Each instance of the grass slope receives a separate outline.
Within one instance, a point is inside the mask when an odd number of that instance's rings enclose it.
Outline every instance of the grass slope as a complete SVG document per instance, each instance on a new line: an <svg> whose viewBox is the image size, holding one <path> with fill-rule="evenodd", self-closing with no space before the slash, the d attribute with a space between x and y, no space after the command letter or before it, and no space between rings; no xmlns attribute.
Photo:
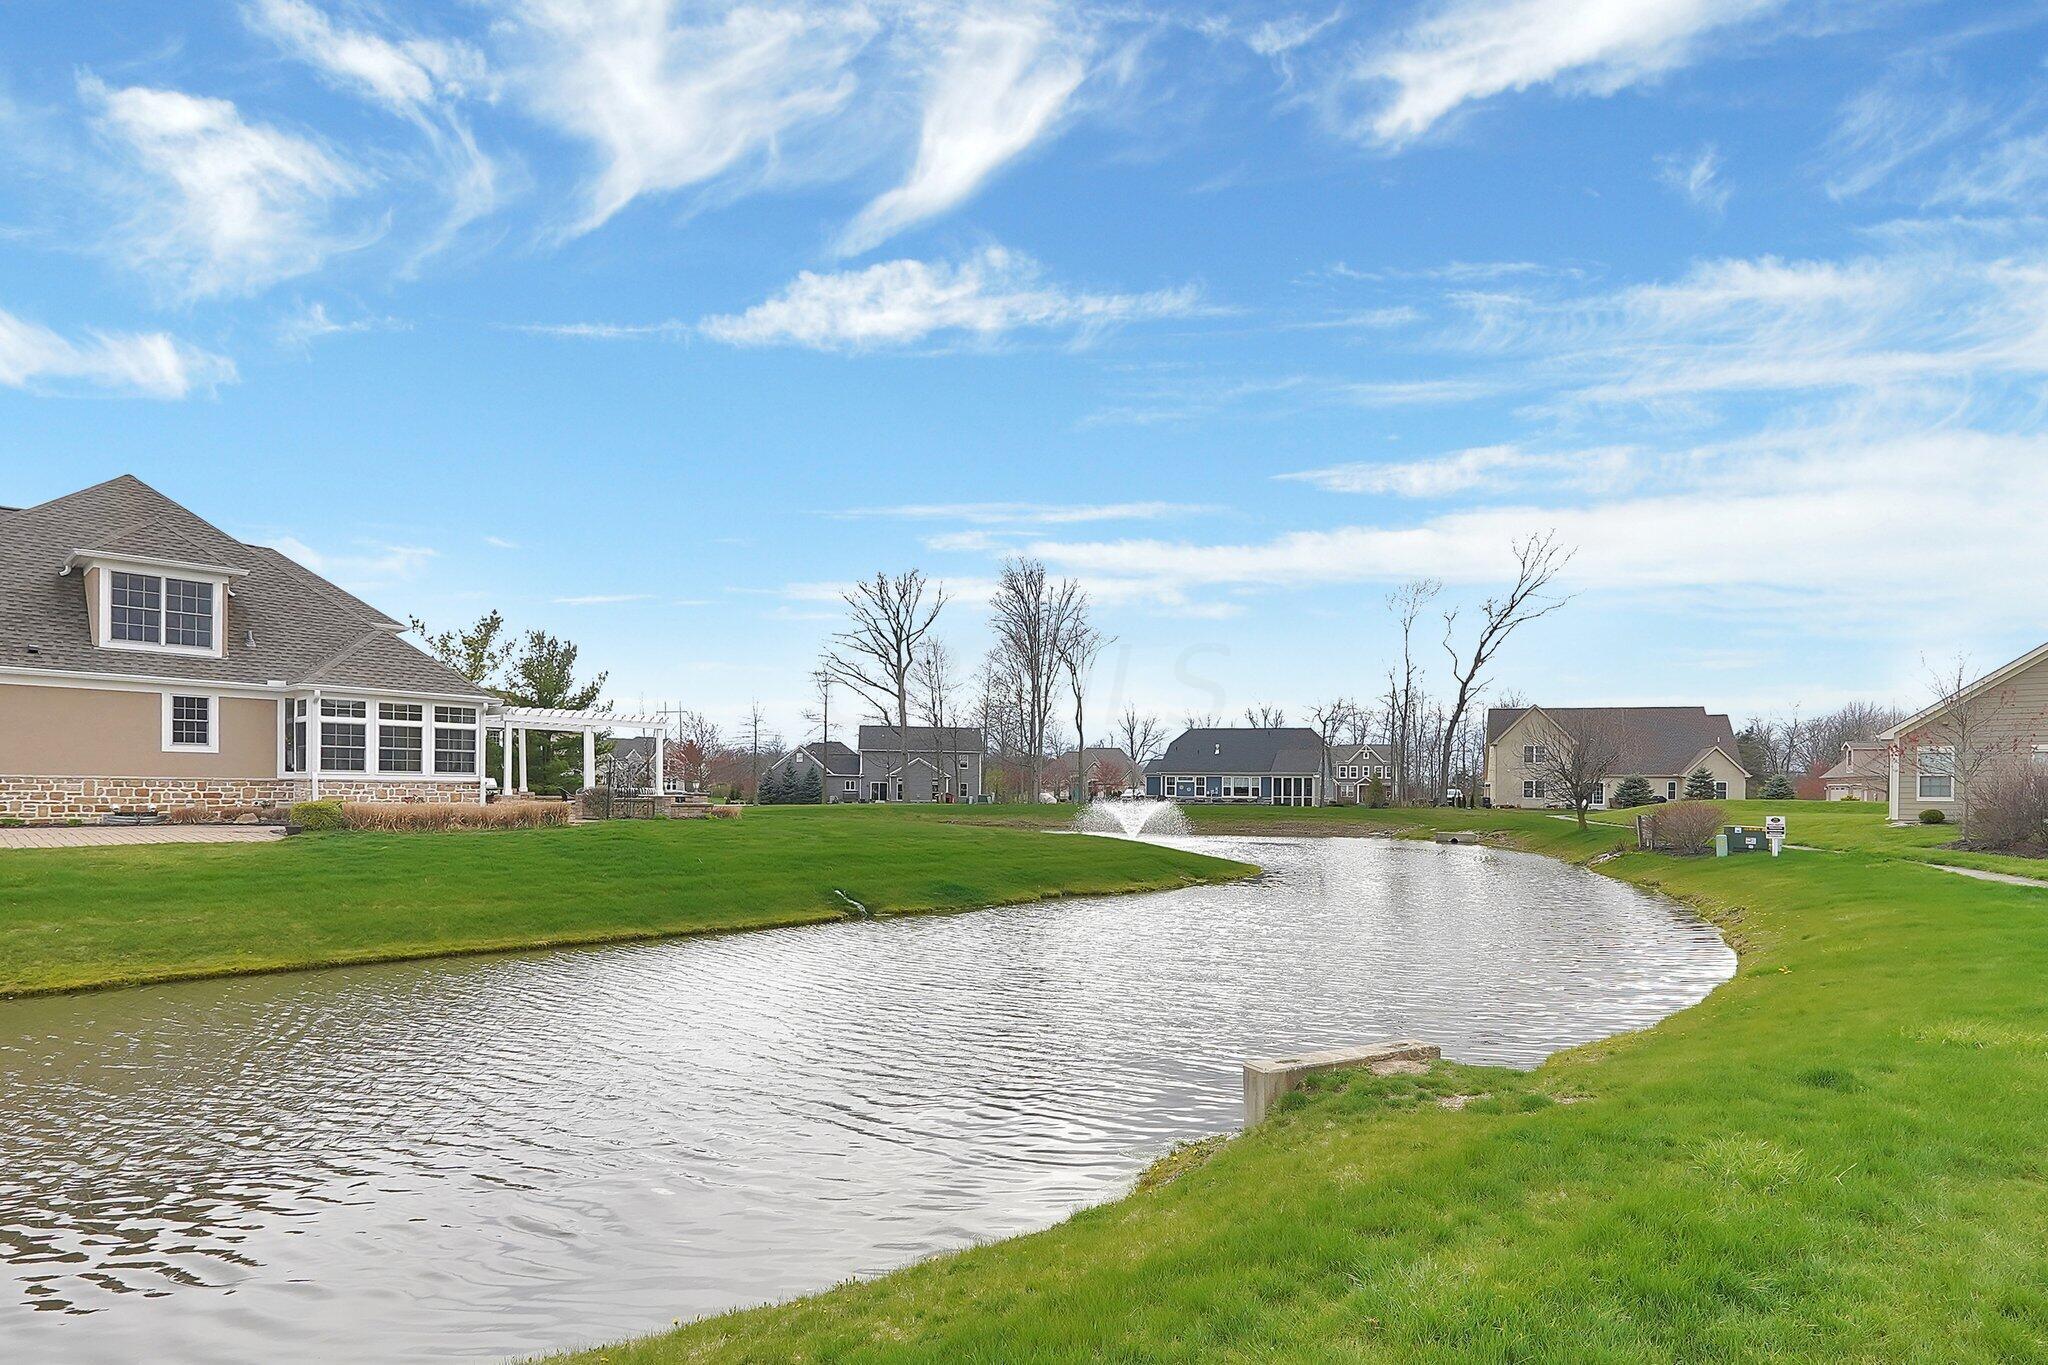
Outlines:
<svg viewBox="0 0 2048 1365"><path fill-rule="evenodd" d="M0 853L0 995L198 976L555 944L581 943L830 920L847 912L838 890L879 914L951 910L1065 895L1157 889L1254 871L1236 864L1124 841L1049 837L925 822L863 820L829 812L751 812L742 821L627 822L556 829L478 833L306 835L262 845L169 845Z"/></svg>
<svg viewBox="0 0 2048 1365"><path fill-rule="evenodd" d="M1645 1031L1562 1054L1532 1073L1447 1066L1424 1078L1326 1077L1255 1132L1163 1162L1158 1183L1043 1233L950 1256L806 1300L717 1318L576 1359L630 1365L709 1360L1614 1361L1674 1360L1946 1361L2048 1359L2048 947L2048 894L1967 880L1878 851L1696 860L1629 854L1602 870L1686 901L1721 924L1743 954L1739 975L1700 1005ZM1537 815L1490 811L1486 827L1568 857L1604 852L1614 837ZM1372 813L1408 826L1474 827L1473 812ZM1434 1101L1450 1093L1486 1096L1454 1112Z"/></svg>

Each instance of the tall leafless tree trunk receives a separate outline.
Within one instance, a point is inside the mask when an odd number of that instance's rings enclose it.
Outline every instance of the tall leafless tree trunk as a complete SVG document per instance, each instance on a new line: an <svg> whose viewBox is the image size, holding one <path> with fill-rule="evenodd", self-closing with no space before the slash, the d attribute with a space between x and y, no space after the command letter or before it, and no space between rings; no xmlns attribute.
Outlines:
<svg viewBox="0 0 2048 1365"><path fill-rule="evenodd" d="M1456 733L1473 698L1487 686L1482 673L1500 649L1520 626L1542 617L1564 605L1570 598L1545 598L1541 593L1568 565L1574 552L1560 544L1552 531L1518 541L1513 547L1517 562L1516 579L1504 595L1487 598L1480 606L1480 623L1468 654L1461 654L1453 641L1458 611L1445 612L1443 646L1450 659L1455 692L1443 725L1445 740L1438 753L1437 790L1439 796L1449 788L1452 757L1450 738Z"/></svg>
<svg viewBox="0 0 2048 1365"><path fill-rule="evenodd" d="M1948 664L1927 668L1933 703L1926 723L1901 740L1913 743L1915 775L1927 770L1923 756L1935 745L1946 746L1960 838L1969 839L1973 795L1977 779L2003 760L2017 755L2018 745L2011 735L2010 726L1997 723L2013 701L2006 689L1977 687L1967 657L1959 655Z"/></svg>
<svg viewBox="0 0 2048 1365"><path fill-rule="evenodd" d="M885 715L895 714L899 744L898 784L905 797L908 793L910 678L917 656L948 598L942 585L932 585L914 568L892 578L880 572L843 595L851 620L850 629L836 636L827 663L832 675Z"/></svg>
<svg viewBox="0 0 2048 1365"><path fill-rule="evenodd" d="M1116 732L1126 755L1141 774L1144 768L1158 752L1166 738L1164 725L1154 716L1140 714L1134 705L1128 705L1116 720Z"/></svg>
<svg viewBox="0 0 2048 1365"><path fill-rule="evenodd" d="M1019 691L1031 802L1038 802L1043 786L1047 739L1065 639L1082 593L1073 580L1049 581L1043 562L1024 558L1006 560L990 607L997 648Z"/></svg>
<svg viewBox="0 0 2048 1365"><path fill-rule="evenodd" d="M1566 713L1561 719L1547 711L1539 713L1546 721L1543 760L1534 766L1548 785L1563 795L1573 809L1580 829L1587 828L1587 813L1596 796L1602 796L1605 782L1618 774L1623 761L1624 737L1620 726L1611 714L1599 711Z"/></svg>
<svg viewBox="0 0 2048 1365"><path fill-rule="evenodd" d="M1408 580L1387 597L1386 604L1400 631L1401 661L1398 672L1390 670L1387 703L1389 741L1394 765L1394 804L1407 804L1414 759L1412 751L1420 673L1413 654L1414 625L1425 607L1443 588L1440 580L1425 577Z"/></svg>
<svg viewBox="0 0 2048 1365"><path fill-rule="evenodd" d="M1110 640L1088 621L1089 602L1084 591L1075 596L1073 610L1060 643L1060 661L1066 673L1072 696L1076 729L1076 750L1074 798L1078 805L1087 802L1088 777L1086 755L1088 748L1085 729L1084 701L1086 685L1095 660Z"/></svg>
<svg viewBox="0 0 2048 1365"><path fill-rule="evenodd" d="M1321 742L1321 782L1327 792L1333 779L1330 755L1342 732L1358 714L1359 707L1349 699L1340 697L1309 707L1309 718L1319 734Z"/></svg>
<svg viewBox="0 0 2048 1365"><path fill-rule="evenodd" d="M920 719L933 731L934 758L939 759L946 781L957 785L959 747L956 696L959 688L951 653L943 641L931 640L919 653L914 679ZM940 796L940 781L934 774L934 799Z"/></svg>

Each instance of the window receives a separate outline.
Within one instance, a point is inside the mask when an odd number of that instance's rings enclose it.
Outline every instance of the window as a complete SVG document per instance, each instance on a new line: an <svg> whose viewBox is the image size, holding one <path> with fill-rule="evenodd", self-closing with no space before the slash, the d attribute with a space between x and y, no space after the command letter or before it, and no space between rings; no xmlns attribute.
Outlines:
<svg viewBox="0 0 2048 1365"><path fill-rule="evenodd" d="M116 572L111 575L110 603L111 607L110 638L114 640L152 644L160 642L161 608L161 580L153 576Z"/></svg>
<svg viewBox="0 0 2048 1365"><path fill-rule="evenodd" d="M214 600L214 584L166 577L163 581L164 611L163 642L168 645L206 649L213 648Z"/></svg>
<svg viewBox="0 0 2048 1365"><path fill-rule="evenodd" d="M433 708L434 734L434 771L441 774L472 775L478 771L478 755L476 727L478 713L475 707L453 706L437 706Z"/></svg>
<svg viewBox="0 0 2048 1365"><path fill-rule="evenodd" d="M1551 757L1548 747L1542 744L1523 745L1523 761L1525 765L1533 765L1547 763Z"/></svg>
<svg viewBox="0 0 2048 1365"><path fill-rule="evenodd" d="M321 731L320 763L323 770L346 772L367 771L367 703L360 701L343 701L323 699L321 705L323 720Z"/></svg>
<svg viewBox="0 0 2048 1365"><path fill-rule="evenodd" d="M857 779L853 778L845 778L843 788L844 792L850 794L856 794L858 787Z"/></svg>
<svg viewBox="0 0 2048 1365"><path fill-rule="evenodd" d="M306 767L307 716L307 702L301 699L288 703L287 719L285 734L284 771L289 772L304 772Z"/></svg>
<svg viewBox="0 0 2048 1365"><path fill-rule="evenodd" d="M1534 781L1524 781L1522 794L1525 799L1542 799L1546 797L1547 787L1544 781L1536 780Z"/></svg>
<svg viewBox="0 0 2048 1365"><path fill-rule="evenodd" d="M167 694L164 703L164 748L217 752L215 728L217 701L212 696Z"/></svg>
<svg viewBox="0 0 2048 1365"><path fill-rule="evenodd" d="M1667 800L1676 800L1678 791L1678 784L1675 780L1667 781L1667 787L1666 794Z"/></svg>
<svg viewBox="0 0 2048 1365"><path fill-rule="evenodd" d="M1918 749L1916 758L1917 774L1917 798L1923 801L1951 801L1954 796L1955 752L1953 746L1923 746Z"/></svg>
<svg viewBox="0 0 2048 1365"><path fill-rule="evenodd" d="M957 764L958 768L962 771L967 771L970 767L970 760L968 756L963 755L958 757Z"/></svg>
<svg viewBox="0 0 2048 1365"><path fill-rule="evenodd" d="M379 770L386 773L418 773L423 771L423 708L418 704L381 703L378 708Z"/></svg>
<svg viewBox="0 0 2048 1365"><path fill-rule="evenodd" d="M1728 787L1726 782L1716 782L1715 787L1716 799L1721 800L1726 800L1728 795Z"/></svg>
<svg viewBox="0 0 2048 1365"><path fill-rule="evenodd" d="M1593 806L1605 806L1605 788L1604 783L1595 786L1591 792L1589 804Z"/></svg>

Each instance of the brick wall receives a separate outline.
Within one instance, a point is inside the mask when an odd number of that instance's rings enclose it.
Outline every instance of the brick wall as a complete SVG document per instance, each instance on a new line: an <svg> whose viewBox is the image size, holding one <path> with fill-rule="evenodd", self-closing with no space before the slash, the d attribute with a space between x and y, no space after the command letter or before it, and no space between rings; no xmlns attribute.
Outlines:
<svg viewBox="0 0 2048 1365"><path fill-rule="evenodd" d="M286 805L309 797L311 784L303 779L0 776L0 818L37 822L80 820L96 822L115 810L152 809L162 812L195 807L215 814L231 810ZM478 803L481 794L474 783L322 780L320 793L325 800Z"/></svg>

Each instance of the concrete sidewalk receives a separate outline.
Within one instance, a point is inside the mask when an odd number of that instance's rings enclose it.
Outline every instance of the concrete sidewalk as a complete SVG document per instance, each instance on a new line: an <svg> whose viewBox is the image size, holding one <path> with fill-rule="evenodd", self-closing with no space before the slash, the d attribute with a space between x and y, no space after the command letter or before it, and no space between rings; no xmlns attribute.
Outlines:
<svg viewBox="0 0 2048 1365"><path fill-rule="evenodd" d="M21 849L50 849L161 844L207 843L256 843L274 840L284 835L281 827L260 825L211 825L97 826L0 829L0 850Z"/></svg>

